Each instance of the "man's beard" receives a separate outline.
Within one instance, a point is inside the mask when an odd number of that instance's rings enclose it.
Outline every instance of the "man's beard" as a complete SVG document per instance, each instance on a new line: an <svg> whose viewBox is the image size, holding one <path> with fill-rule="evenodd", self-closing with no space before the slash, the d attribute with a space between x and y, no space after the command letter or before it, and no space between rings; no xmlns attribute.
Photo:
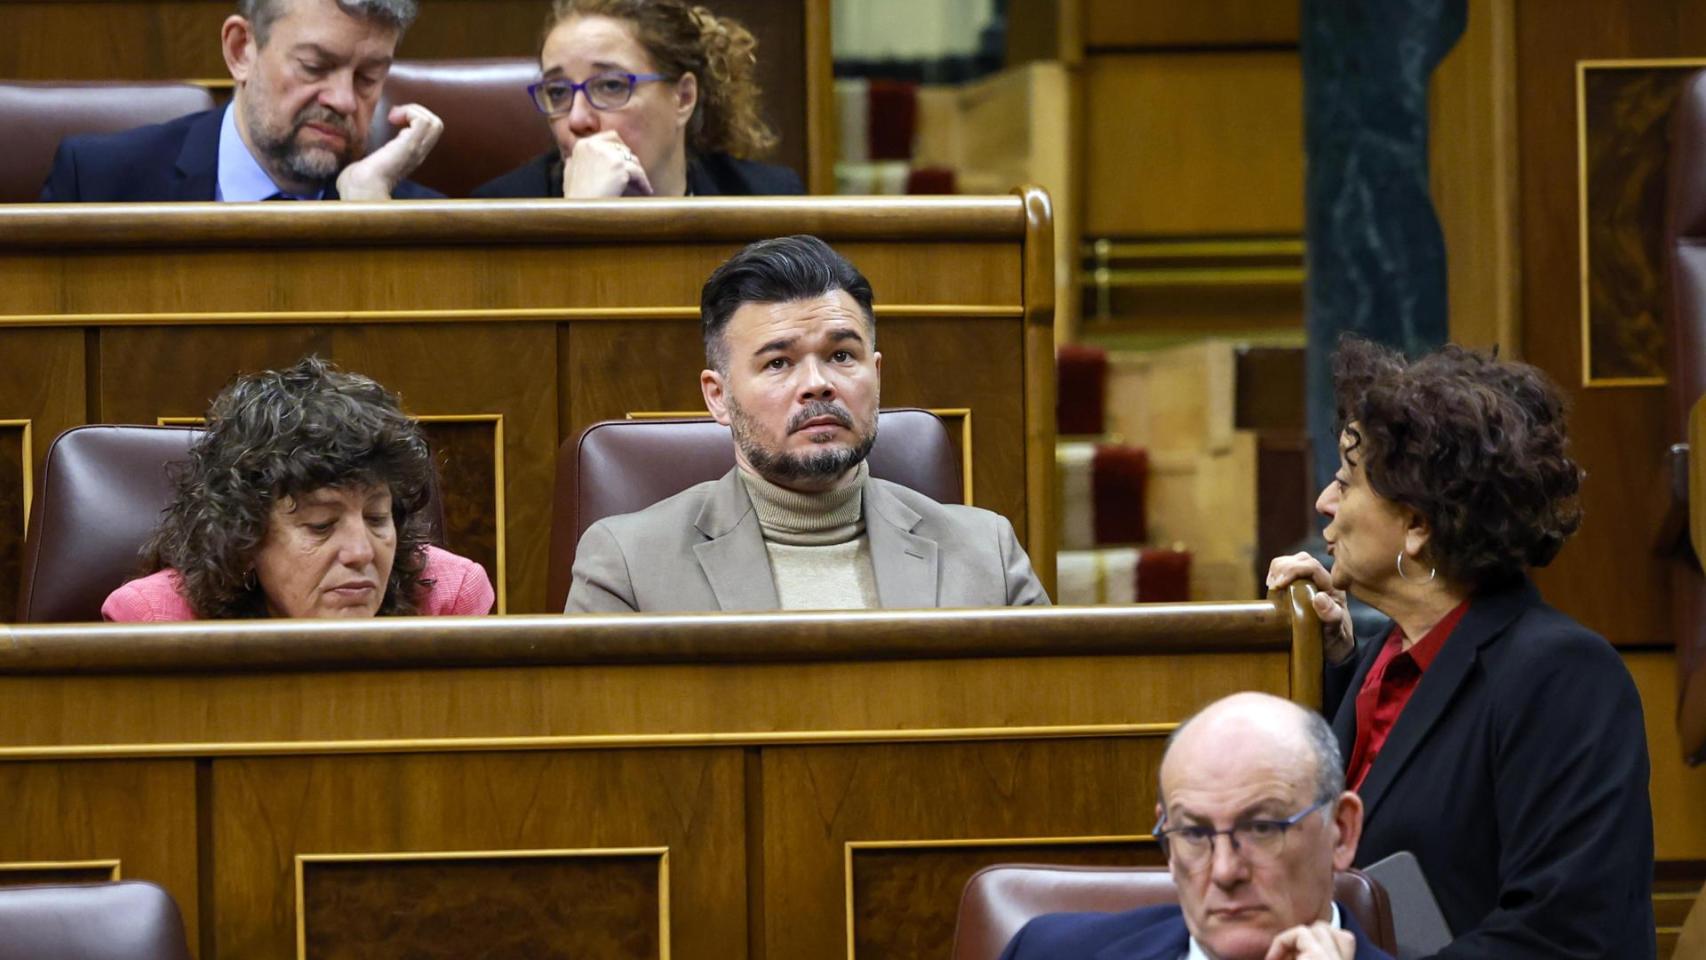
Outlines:
<svg viewBox="0 0 1706 960"><path fill-rule="evenodd" d="M820 417L832 417L854 434L856 441L851 447L838 446L801 453L792 453L765 446L753 421L731 395L728 400L732 432L736 444L751 468L761 476L772 482L828 479L843 475L865 459L876 441L877 425L875 416L868 425L858 425L844 407L828 401L812 401L790 418L785 433L792 434L806 421Z"/></svg>
<svg viewBox="0 0 1706 960"><path fill-rule="evenodd" d="M332 182L342 170L357 158L362 143L351 128L349 119L322 105L311 104L296 115L289 130L277 135L267 128L255 113L250 113L249 136L256 147L275 167L285 172L292 180L322 187ZM345 136L345 146L341 152L327 146L302 147L297 141L301 132L308 123L317 123L334 128Z"/></svg>

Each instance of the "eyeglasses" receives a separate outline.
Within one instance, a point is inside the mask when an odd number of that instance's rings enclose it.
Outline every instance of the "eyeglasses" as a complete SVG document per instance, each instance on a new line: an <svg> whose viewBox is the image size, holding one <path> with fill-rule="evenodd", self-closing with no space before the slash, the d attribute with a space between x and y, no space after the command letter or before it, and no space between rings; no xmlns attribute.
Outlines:
<svg viewBox="0 0 1706 960"><path fill-rule="evenodd" d="M595 109L612 111L628 104L636 84L670 79L667 75L655 73L636 74L623 72L608 72L594 75L581 83L575 83L565 78L554 78L542 80L529 85L527 89L537 108L543 113L553 116L571 111L577 91L584 91L589 104Z"/></svg>
<svg viewBox="0 0 1706 960"><path fill-rule="evenodd" d="M1320 810L1333 800L1321 800L1287 819L1255 819L1243 821L1226 830L1217 830L1209 826L1191 825L1164 829L1165 812L1152 830L1167 857L1192 870L1199 869L1211 860L1215 837L1222 835L1228 836L1232 849L1250 862L1270 862L1283 852L1288 831L1310 814Z"/></svg>

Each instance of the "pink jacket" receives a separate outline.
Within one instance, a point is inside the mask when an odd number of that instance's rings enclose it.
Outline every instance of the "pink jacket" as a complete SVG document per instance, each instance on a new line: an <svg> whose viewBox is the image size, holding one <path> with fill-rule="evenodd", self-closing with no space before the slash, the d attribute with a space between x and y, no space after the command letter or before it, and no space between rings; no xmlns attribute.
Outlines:
<svg viewBox="0 0 1706 960"><path fill-rule="evenodd" d="M485 615L491 611L495 598L494 590L484 569L475 562L436 547L427 546L427 564L421 579L433 581L419 605L420 615ZM127 622L166 622L198 619L190 605L179 592L177 571L167 569L124 584L111 593L102 605L102 616L106 621Z"/></svg>

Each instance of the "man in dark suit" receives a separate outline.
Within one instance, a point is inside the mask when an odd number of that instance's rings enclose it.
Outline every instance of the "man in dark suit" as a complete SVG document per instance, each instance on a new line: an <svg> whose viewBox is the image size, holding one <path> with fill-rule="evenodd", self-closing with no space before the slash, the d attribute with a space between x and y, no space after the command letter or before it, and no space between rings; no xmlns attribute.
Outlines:
<svg viewBox="0 0 1706 960"><path fill-rule="evenodd" d="M41 197L42 201L246 201L276 199L414 199L440 196L405 179L429 154L443 127L438 118L420 105L396 106L387 118L402 131L388 143L366 155L366 135L399 39L416 14L416 0L239 0L239 13L228 17L222 26L222 50L235 85L229 106L122 133L67 138L60 146Z"/></svg>
<svg viewBox="0 0 1706 960"><path fill-rule="evenodd" d="M1320 715L1267 694L1245 693L1224 698L1201 711L1174 732L1161 765L1157 834L1179 892L1179 904L1116 913L1053 914L1033 919L1010 941L1002 960L1388 960L1332 898L1334 872L1350 866L1361 831L1362 805L1356 794L1344 791L1343 766L1334 735Z"/></svg>

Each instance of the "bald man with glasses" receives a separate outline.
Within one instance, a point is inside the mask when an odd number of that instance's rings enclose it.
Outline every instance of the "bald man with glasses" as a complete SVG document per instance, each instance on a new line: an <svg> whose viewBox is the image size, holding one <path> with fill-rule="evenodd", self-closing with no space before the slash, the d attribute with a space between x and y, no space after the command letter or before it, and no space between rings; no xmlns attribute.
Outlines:
<svg viewBox="0 0 1706 960"><path fill-rule="evenodd" d="M1361 832L1362 806L1358 796L1344 790L1342 758L1331 730L1319 715L1270 694L1244 693L1216 701L1180 726L1171 739L1162 763L1156 830L1179 894L1179 903L1114 914L1054 914L1032 920L1009 943L1002 960L1389 960L1332 899L1334 872L1349 867Z"/></svg>

